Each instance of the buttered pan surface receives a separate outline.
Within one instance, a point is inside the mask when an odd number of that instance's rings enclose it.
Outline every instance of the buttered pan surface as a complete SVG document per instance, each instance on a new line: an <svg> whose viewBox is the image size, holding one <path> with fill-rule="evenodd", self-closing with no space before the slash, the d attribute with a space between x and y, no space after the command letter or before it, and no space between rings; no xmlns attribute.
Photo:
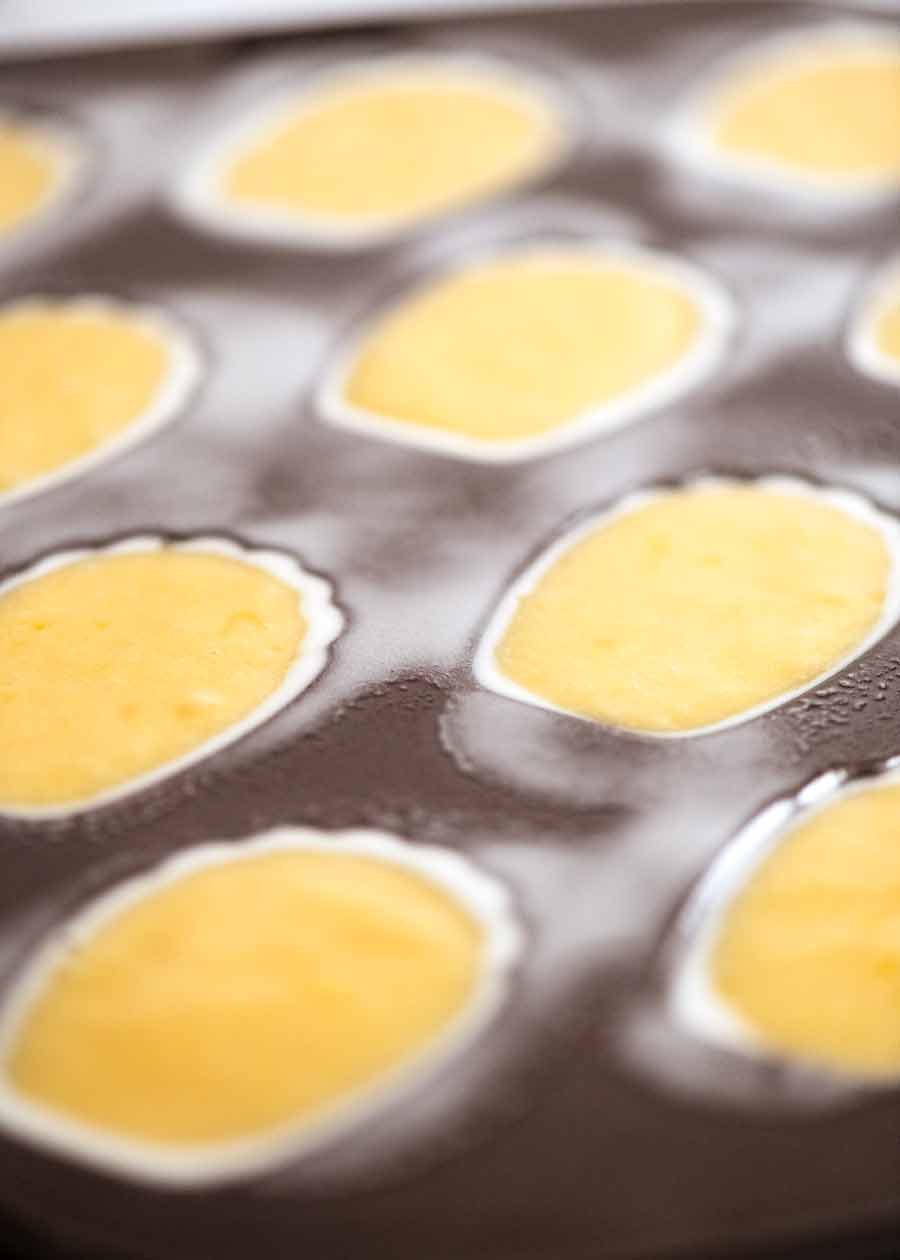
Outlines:
<svg viewBox="0 0 900 1260"><path fill-rule="evenodd" d="M898 248L897 197L833 198L742 179L684 152L672 120L710 73L759 41L865 15L830 7L662 5L243 47L192 47L5 69L3 102L65 120L83 139L86 165L63 210L3 249L3 298L98 294L159 308L192 335L201 377L177 416L142 442L46 491L0 505L0 555L5 578L56 552L106 545L128 535L233 539L241 547L281 550L330 583L345 624L317 678L273 717L166 779L67 817L0 816L0 978L5 996L52 930L107 890L198 844L240 841L289 823L324 831L367 827L462 854L508 889L524 939L503 1009L470 1046L386 1107L312 1150L230 1183L174 1188L91 1166L4 1127L0 1195L5 1209L75 1254L171 1258L310 1255L351 1260L580 1260L589 1256L741 1255L889 1229L900 1220L900 1095L895 1084L838 1081L788 1060L710 1044L673 1024L663 999L677 915L691 891L747 820L832 767L853 771L900 753L900 639L895 628L831 678L744 721L685 738L657 738L497 693L474 664L502 597L555 540L637 490L670 488L706 475L743 480L779 476L859 494L890 520L900 509L900 392L851 363L846 335L865 293ZM707 276L731 312L720 355L686 389L569 445L495 463L332 422L322 384L373 316L447 269L512 246L588 242L673 256ZM564 99L573 148L531 186L363 248L240 239L184 213L174 192L197 152L241 111L344 57L449 51L505 57Z"/></svg>

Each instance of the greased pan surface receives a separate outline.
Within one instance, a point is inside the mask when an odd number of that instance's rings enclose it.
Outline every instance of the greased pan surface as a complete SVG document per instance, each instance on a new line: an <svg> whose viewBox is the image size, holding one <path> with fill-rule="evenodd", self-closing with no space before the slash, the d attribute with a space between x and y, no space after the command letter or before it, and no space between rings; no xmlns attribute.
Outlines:
<svg viewBox="0 0 900 1260"><path fill-rule="evenodd" d="M209 0L187 0L176 7L154 5L148 0L140 0L125 10L107 0L91 0L63 13L48 0L10 0L0 49L4 54L18 58L203 38L210 39L300 29L443 18L487 11L501 13L553 8L552 0L492 0L489 6L479 0L338 0L259 0L251 7L234 0L213 3ZM592 0L568 0L568 9L590 4ZM888 7L891 0L882 0L881 8Z"/></svg>
<svg viewBox="0 0 900 1260"><path fill-rule="evenodd" d="M330 583L346 624L318 678L282 711L232 744L142 791L67 819L0 818L0 977L5 995L50 932L96 896L197 844L239 841L287 823L325 830L372 828L462 854L508 888L524 938L507 1001L491 1026L465 1052L320 1148L236 1183L176 1189L87 1167L5 1131L3 1205L81 1255L318 1257L467 1260L751 1254L793 1240L869 1234L900 1220L900 1097L895 1087L848 1086L784 1062L713 1048L673 1026L659 998L677 912L698 879L752 815L833 767L854 770L900 753L897 628L829 681L744 723L694 738L655 740L495 695L472 672L477 647L504 593L553 540L633 491L675 485L707 473L748 479L777 475L860 493L889 516L900 511L900 393L856 370L846 350L847 330L866 288L899 247L896 197L839 205L737 182L684 156L669 120L713 67L759 39L836 20L831 8L672 5L435 28L420 34L238 49L206 47L6 70L3 103L39 106L82 127L88 168L68 207L3 252L2 295L101 293L154 305L177 318L197 344L203 377L181 414L139 445L49 491L0 507L0 551L5 578L51 554L134 535L225 536L244 546L285 551ZM595 239L674 254L703 271L731 300L727 353L688 392L576 446L501 465L460 458L328 424L319 393L331 363L370 316L440 269L511 243ZM566 165L532 188L366 251L240 243L180 218L172 194L193 153L244 104L339 57L452 48L504 56L549 78L570 103L576 146Z"/></svg>

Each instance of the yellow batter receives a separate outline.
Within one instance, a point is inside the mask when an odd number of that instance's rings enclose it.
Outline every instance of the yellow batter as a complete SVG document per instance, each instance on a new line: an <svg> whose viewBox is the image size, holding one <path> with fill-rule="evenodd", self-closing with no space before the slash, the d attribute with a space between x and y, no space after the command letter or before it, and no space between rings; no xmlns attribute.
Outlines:
<svg viewBox="0 0 900 1260"><path fill-rule="evenodd" d="M900 49L893 45L862 44L837 38L761 60L757 68L742 74L723 91L714 113L714 141L723 150L734 156L774 161L801 174L847 180L877 177L900 178Z"/></svg>
<svg viewBox="0 0 900 1260"><path fill-rule="evenodd" d="M365 338L352 365L344 390L346 401L358 409L418 427L487 442L529 438L552 431L594 407L614 401L672 369L697 342L703 321L694 295L646 263L634 263L584 250L559 248L550 250L520 250L441 279L382 319Z"/></svg>
<svg viewBox="0 0 900 1260"><path fill-rule="evenodd" d="M712 956L712 979L721 997L772 1047L834 1067L869 1074L900 1072L900 788L875 788L831 806L790 834L751 879L728 913Z"/></svg>
<svg viewBox="0 0 900 1260"><path fill-rule="evenodd" d="M300 98L286 116L258 131L224 167L220 190L227 200L240 205L364 225L387 219L411 220L487 195L540 168L559 143L559 124L548 107L534 93L485 77L436 68L348 79L319 89L313 96Z"/></svg>
<svg viewBox="0 0 900 1260"><path fill-rule="evenodd" d="M0 594L0 808L77 803L177 759L245 717L279 687L301 647L307 629L295 590L254 566L235 559L167 548L151 553L89 557Z"/></svg>
<svg viewBox="0 0 900 1260"><path fill-rule="evenodd" d="M154 401L169 372L171 356L163 337L120 308L97 304L34 301L0 308L0 493L57 470L121 435Z"/></svg>
<svg viewBox="0 0 900 1260"><path fill-rule="evenodd" d="M0 119L0 241L41 210L55 193L59 183L59 165L45 141L31 133L28 126Z"/></svg>
<svg viewBox="0 0 900 1260"><path fill-rule="evenodd" d="M756 487L725 486L686 489L659 498L597 528L562 554L519 604L494 654L502 674L540 699L586 717L640 731L685 732L730 718L809 682L849 653L873 628L883 608L890 571L889 551L876 529L831 506L811 498Z"/></svg>
<svg viewBox="0 0 900 1260"><path fill-rule="evenodd" d="M119 1135L165 1143L199 1144L252 1136L291 1121L304 1120L403 1063L431 1042L464 1006L476 982L482 948L482 928L450 895L406 868L365 856L300 850L264 853L192 871L121 912L55 967L15 1039L7 1067L13 1085L30 1098Z"/></svg>
<svg viewBox="0 0 900 1260"><path fill-rule="evenodd" d="M881 353L892 359L900 366L900 291L897 296L881 313L876 320L874 334L877 347Z"/></svg>

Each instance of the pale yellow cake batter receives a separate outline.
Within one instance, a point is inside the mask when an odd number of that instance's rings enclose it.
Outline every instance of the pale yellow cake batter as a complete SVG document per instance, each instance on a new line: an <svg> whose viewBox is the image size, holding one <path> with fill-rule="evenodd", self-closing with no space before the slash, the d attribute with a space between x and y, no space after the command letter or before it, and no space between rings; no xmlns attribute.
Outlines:
<svg viewBox="0 0 900 1260"><path fill-rule="evenodd" d="M719 994L766 1042L778 1049L840 1069L875 1074L900 1072L900 788L872 789L831 806L789 835L763 864L729 910L711 959L712 977Z"/></svg>
<svg viewBox="0 0 900 1260"><path fill-rule="evenodd" d="M542 166L559 145L560 125L550 108L532 92L483 76L424 69L342 81L320 88L313 96L298 98L294 111L263 128L240 147L224 168L220 183L224 198L239 205L363 225L387 219L411 220L490 194Z"/></svg>
<svg viewBox="0 0 900 1260"><path fill-rule="evenodd" d="M879 315L875 323L874 335L876 344L881 353L894 360L900 368L900 291L896 297Z"/></svg>
<svg viewBox="0 0 900 1260"><path fill-rule="evenodd" d="M0 808L78 803L183 756L243 718L278 688L301 648L306 629L296 590L251 564L221 556L165 549L143 554L98 556L82 560L0 594Z"/></svg>
<svg viewBox="0 0 900 1260"><path fill-rule="evenodd" d="M59 183L59 165L45 142L31 133L27 125L0 119L0 244L6 235L25 224L29 218L40 212L55 193Z"/></svg>
<svg viewBox="0 0 900 1260"><path fill-rule="evenodd" d="M164 338L121 308L94 303L38 301L0 307L0 493L57 470L121 435L154 402L169 371L171 355Z"/></svg>
<svg viewBox="0 0 900 1260"><path fill-rule="evenodd" d="M13 1085L27 1096L88 1123L128 1137L177 1144L209 1143L250 1136L292 1121L305 1120L356 1089L371 1084L427 1046L465 1005L477 983L483 932L472 916L436 885L395 864L344 853L289 851L263 854L193 871L117 915L55 968L15 1039L7 1068Z"/></svg>
<svg viewBox="0 0 900 1260"><path fill-rule="evenodd" d="M754 486L725 486L686 489L660 497L597 528L562 554L520 602L494 654L502 674L538 698L578 715L640 731L685 732L730 718L803 685L829 669L864 639L882 614L890 573L890 555L878 530L814 498Z"/></svg>
<svg viewBox="0 0 900 1260"><path fill-rule="evenodd" d="M382 319L362 341L344 388L345 400L358 409L421 428L489 442L529 438L552 431L592 408L620 399L675 367L699 339L703 319L696 298L685 288L646 265L581 249L520 250L441 279Z"/></svg>
<svg viewBox="0 0 900 1260"><path fill-rule="evenodd" d="M714 111L714 139L719 148L735 156L773 161L799 173L843 180L878 177L900 178L900 48L891 45L863 44L835 39L772 58L762 58L757 69L743 73L723 91Z"/></svg>

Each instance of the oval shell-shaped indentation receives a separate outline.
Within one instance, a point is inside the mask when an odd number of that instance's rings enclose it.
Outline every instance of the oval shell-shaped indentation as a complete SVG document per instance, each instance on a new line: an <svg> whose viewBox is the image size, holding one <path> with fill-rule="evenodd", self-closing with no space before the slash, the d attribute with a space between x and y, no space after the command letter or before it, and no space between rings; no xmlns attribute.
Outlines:
<svg viewBox="0 0 900 1260"><path fill-rule="evenodd" d="M0 1096L0 1120L86 1159L158 1179L199 1180L238 1173L304 1149L358 1119L421 1068L458 1049L497 1011L519 943L505 890L458 855L363 831L329 835L286 827L244 844L200 847L100 899L39 954L8 1003L3 1034L5 1088Z"/></svg>
<svg viewBox="0 0 900 1260"><path fill-rule="evenodd" d="M767 1051L846 1074L877 1077L900 1076L900 791L895 775L853 786L801 815L774 840L730 900L716 910L696 956L689 958L690 973L679 980L677 1012L698 1032L754 1053Z"/></svg>
<svg viewBox="0 0 900 1260"><path fill-rule="evenodd" d="M691 264L635 246L568 244L513 248L440 277L371 322L332 368L319 395L322 413L330 423L474 460L514 460L550 452L616 427L676 397L706 377L719 360L734 322L730 303L720 287Z"/></svg>
<svg viewBox="0 0 900 1260"><path fill-rule="evenodd" d="M894 261L883 270L870 287L851 322L848 335L847 347L850 358L856 368L867 375L890 384L900 386L900 262Z"/></svg>
<svg viewBox="0 0 900 1260"><path fill-rule="evenodd" d="M0 246L24 229L44 218L48 212L67 192L83 161L80 145L67 130L44 121L18 114L0 113Z"/></svg>
<svg viewBox="0 0 900 1260"><path fill-rule="evenodd" d="M226 133L195 164L175 192L176 206L201 222L233 234L290 243L318 243L332 246L373 244L423 220L487 197L532 178L558 162L571 143L565 107L538 77L489 58L422 56L385 58L364 64L349 64L319 75L306 87L264 105Z"/></svg>
<svg viewBox="0 0 900 1260"><path fill-rule="evenodd" d="M694 151L735 174L810 190L854 194L888 191L900 185L900 39L888 31L862 25L834 24L769 41L750 51L720 72L678 124L683 138Z"/></svg>
<svg viewBox="0 0 900 1260"><path fill-rule="evenodd" d="M170 317L154 309L96 297L70 299L28 298L0 307L0 506L69 480L143 440L176 415L200 377L200 358L188 336Z"/></svg>
<svg viewBox="0 0 900 1260"><path fill-rule="evenodd" d="M220 538L173 544L149 538L128 540L111 548L55 556L0 588L0 812L49 817L88 807L143 785L220 747L265 719L300 692L324 667L327 648L343 626L326 581L308 574L285 554L247 549Z"/></svg>
<svg viewBox="0 0 900 1260"><path fill-rule="evenodd" d="M895 623L898 613L897 524L854 495L812 488L792 479L771 478L745 483L713 479L626 499L616 510L583 524L552 547L516 583L493 618L476 656L476 676L489 689L538 705L644 734L673 735L705 732L762 712L824 677L870 645Z"/></svg>

